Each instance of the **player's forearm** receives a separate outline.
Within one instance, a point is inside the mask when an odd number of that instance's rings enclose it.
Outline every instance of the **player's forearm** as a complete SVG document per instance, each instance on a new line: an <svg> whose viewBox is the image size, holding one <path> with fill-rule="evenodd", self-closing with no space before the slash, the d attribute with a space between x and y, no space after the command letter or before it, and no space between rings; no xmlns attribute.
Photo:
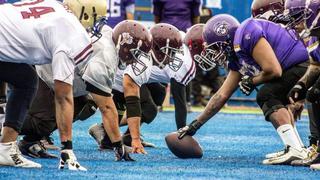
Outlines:
<svg viewBox="0 0 320 180"><path fill-rule="evenodd" d="M229 98L222 95L218 92L212 96L210 100L206 106L204 111L197 117L197 120L203 124L205 123L216 114L219 112L224 105L228 99Z"/></svg>
<svg viewBox="0 0 320 180"><path fill-rule="evenodd" d="M134 139L140 139L140 123L141 117L129 117L131 118L127 118L127 121L130 132L130 134L133 140Z"/></svg>
<svg viewBox="0 0 320 180"><path fill-rule="evenodd" d="M72 94L62 95L57 95L56 93L55 97L56 117L57 125L59 130L61 142L62 140L62 142L73 139L72 138L72 132L73 112L73 101Z"/></svg>
<svg viewBox="0 0 320 180"><path fill-rule="evenodd" d="M259 85L271 80L276 78L280 78L281 77L282 71L280 72L268 72L262 71L261 73L254 77L253 77L252 81L253 79L253 84L255 85Z"/></svg>
<svg viewBox="0 0 320 180"><path fill-rule="evenodd" d="M305 74L304 75L299 81L303 82L306 86L307 88L311 87L318 78L320 74L320 64L310 64Z"/></svg>

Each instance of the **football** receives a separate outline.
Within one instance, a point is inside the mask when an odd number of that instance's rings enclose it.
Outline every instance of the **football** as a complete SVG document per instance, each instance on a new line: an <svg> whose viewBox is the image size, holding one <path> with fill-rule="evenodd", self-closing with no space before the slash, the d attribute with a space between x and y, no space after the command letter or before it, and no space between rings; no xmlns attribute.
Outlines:
<svg viewBox="0 0 320 180"><path fill-rule="evenodd" d="M166 143L169 149L173 154L179 158L184 158L182 159L191 158L202 158L203 154L202 148L201 147L197 141L191 136L187 135L185 136L181 139L178 138L179 134L177 132L173 132L173 133L168 134L165 138Z"/></svg>

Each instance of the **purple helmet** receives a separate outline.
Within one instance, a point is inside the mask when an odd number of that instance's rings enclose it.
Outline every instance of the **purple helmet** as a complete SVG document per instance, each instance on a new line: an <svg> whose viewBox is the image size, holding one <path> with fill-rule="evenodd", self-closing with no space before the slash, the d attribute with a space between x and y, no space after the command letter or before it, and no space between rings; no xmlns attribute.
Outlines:
<svg viewBox="0 0 320 180"><path fill-rule="evenodd" d="M285 10L284 14L290 19L290 24L287 25L292 28L303 22L304 28L304 30L302 34L301 33L302 37L306 37L310 35L311 30L316 29L320 27L320 20L319 22L320 15L319 11L320 5L320 0L286 0L285 5Z"/></svg>
<svg viewBox="0 0 320 180"><path fill-rule="evenodd" d="M217 65L221 66L226 64L227 58L234 54L233 47L233 42L236 30L240 25L237 19L230 15L226 14L221 14L214 16L209 20L204 27L203 34L205 45L204 50L201 54L199 61L204 61L208 64L211 64L212 68L213 68Z"/></svg>

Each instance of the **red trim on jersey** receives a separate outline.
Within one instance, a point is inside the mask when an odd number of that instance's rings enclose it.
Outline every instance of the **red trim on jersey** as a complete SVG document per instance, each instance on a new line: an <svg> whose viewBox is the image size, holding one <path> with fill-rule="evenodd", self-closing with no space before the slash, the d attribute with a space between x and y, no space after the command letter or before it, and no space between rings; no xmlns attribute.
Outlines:
<svg viewBox="0 0 320 180"><path fill-rule="evenodd" d="M13 6L18 7L30 5L34 5L45 1L43 0L37 0L33 2L24 2L26 3L21 2L17 2L12 4Z"/></svg>
<svg viewBox="0 0 320 180"><path fill-rule="evenodd" d="M194 72L194 68L195 70L194 66L195 64L193 60L192 59L192 64L190 69L189 69L187 73L183 78L181 82L182 83L184 84L184 81L188 78L186 77L190 77Z"/></svg>
<svg viewBox="0 0 320 180"><path fill-rule="evenodd" d="M93 52L92 48L92 44L89 44L87 47L74 58L75 64L78 64L85 59L86 59L86 57Z"/></svg>

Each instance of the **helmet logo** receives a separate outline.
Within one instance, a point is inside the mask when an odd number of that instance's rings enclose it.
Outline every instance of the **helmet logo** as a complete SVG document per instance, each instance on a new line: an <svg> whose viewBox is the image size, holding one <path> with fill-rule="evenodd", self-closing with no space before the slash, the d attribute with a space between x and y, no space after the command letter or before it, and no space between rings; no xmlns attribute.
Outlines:
<svg viewBox="0 0 320 180"><path fill-rule="evenodd" d="M125 32L121 34L122 38L121 37L120 45L128 44L132 44L133 42L133 37L127 32Z"/></svg>
<svg viewBox="0 0 320 180"><path fill-rule="evenodd" d="M228 33L228 27L227 27L228 25L224 22L220 23L217 24L215 30L214 28L214 33L215 31L216 35L221 36L226 36Z"/></svg>

